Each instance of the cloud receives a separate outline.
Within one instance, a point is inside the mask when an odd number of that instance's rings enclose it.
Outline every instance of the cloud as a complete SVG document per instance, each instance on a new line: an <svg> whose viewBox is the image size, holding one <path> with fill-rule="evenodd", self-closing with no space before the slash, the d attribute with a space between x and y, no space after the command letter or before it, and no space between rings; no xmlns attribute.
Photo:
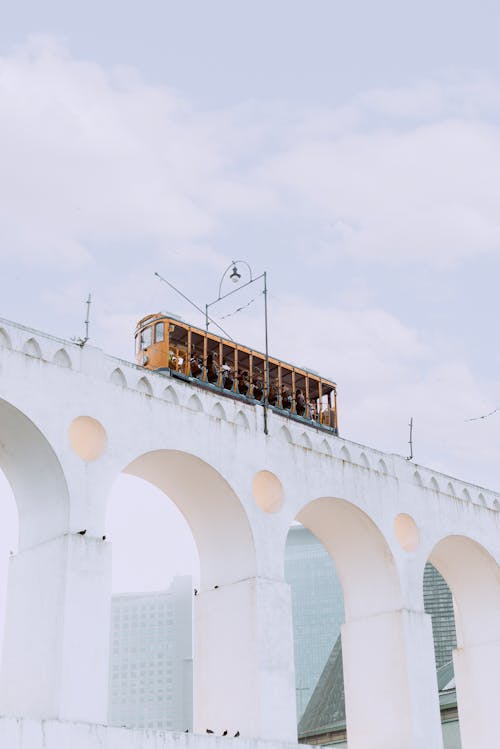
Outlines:
<svg viewBox="0 0 500 749"><path fill-rule="evenodd" d="M304 296L288 296L273 301L270 323L270 350L273 355L298 365L304 365L337 382L340 430L343 437L386 451L408 456L408 421L414 418L415 461L470 481L498 487L496 456L500 434L500 415L476 422L467 422L469 418L487 413L500 404L500 378L488 380L472 370L463 359L459 344L455 349L449 339L443 340L439 333L429 342L422 331L402 323L396 316L376 307L353 308L337 304L312 302ZM260 309L241 313L238 325L242 340L261 349L263 328Z"/></svg>
<svg viewBox="0 0 500 749"><path fill-rule="evenodd" d="M500 403L500 386L474 372L438 329L430 342L421 329L405 324L365 287L357 289L355 303L349 302L348 279L334 276L335 300L316 301L315 273L330 273L336 259L374 266L383 274L398 266L418 265L445 279L444 269L497 254L500 247L500 126L500 89L497 83L481 75L460 80L436 79L398 88L364 91L337 106L321 107L251 101L204 111L173 90L148 83L132 70L78 60L51 39L38 38L0 59L0 255L4 266L25 264L39 272L45 300L64 331L79 334L87 291L94 292L92 340L110 351L129 356L134 321L151 310L183 308L166 288L159 293L154 269L169 275L198 302L209 299L207 272L218 278L236 247L253 248L263 236L268 243L254 255L280 273L296 294L273 287L280 299L273 300L271 346L273 353L330 375L339 382L342 433L387 449L406 450L408 417L415 416L416 434L426 458L459 467L466 457L474 475L487 475L497 431L496 422L465 425L465 419ZM261 300L245 315L226 322L237 338L262 348ZM46 309L40 327L48 326ZM198 319L187 309L186 319Z"/></svg>
<svg viewBox="0 0 500 749"><path fill-rule="evenodd" d="M293 107L284 103L243 102L235 106L202 111L168 88L150 84L132 70L118 67L107 69L93 62L75 59L55 40L37 36L0 61L0 135L2 167L0 174L0 246L3 259L75 269L84 268L120 245L123 256L132 257L138 244L149 257L192 256L196 248L217 246L229 221L245 232L249 226L272 220L277 227L295 220L304 223L308 247L316 247L319 256L341 255L392 264L411 261L441 266L497 251L500 245L500 221L496 200L500 187L500 131L496 118L500 110L500 90L494 81L479 76L461 81L425 81L405 88L364 91L336 108Z"/></svg>
<svg viewBox="0 0 500 749"><path fill-rule="evenodd" d="M146 84L133 71L118 69L108 71L94 63L76 60L51 40L37 39L19 49L15 55L0 59L0 140L2 144L2 169L0 175L0 238L3 258L70 267L84 266L101 246L122 243L125 251L139 241L148 247L183 247L211 234L217 221L212 195L218 191L221 201L229 191L226 177L222 178L225 158L217 141L212 139L210 127L201 127L197 113L175 93ZM243 200L241 187L235 201Z"/></svg>
<svg viewBox="0 0 500 749"><path fill-rule="evenodd" d="M339 255L367 259L379 263L422 262L431 266L449 265L468 258L497 252L500 248L500 216L495 196L500 192L500 129L494 125L463 120L445 120L400 131L379 128L372 132L353 133L330 139L307 139L274 158L263 170L262 179L273 183L286 201L286 210L297 212L305 218L314 218L324 226L327 248L324 256Z"/></svg>

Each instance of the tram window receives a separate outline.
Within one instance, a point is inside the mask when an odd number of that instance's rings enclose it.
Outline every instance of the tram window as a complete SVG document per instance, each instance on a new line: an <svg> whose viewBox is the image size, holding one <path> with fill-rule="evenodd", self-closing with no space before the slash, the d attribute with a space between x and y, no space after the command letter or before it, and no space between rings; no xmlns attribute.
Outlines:
<svg viewBox="0 0 500 749"><path fill-rule="evenodd" d="M321 408L321 421L324 425L329 426L334 426L334 422L333 411L331 405L331 394L333 389L324 383L323 383L322 387Z"/></svg>
<svg viewBox="0 0 500 749"><path fill-rule="evenodd" d="M204 355L204 336L192 330L191 335L190 367L190 372L191 376L201 379L203 378L203 373L205 368Z"/></svg>
<svg viewBox="0 0 500 749"><path fill-rule="evenodd" d="M218 359L219 355L219 340L207 336L207 350L206 373L207 381L213 384L218 384L219 378L219 363Z"/></svg>
<svg viewBox="0 0 500 749"><path fill-rule="evenodd" d="M295 379L295 410L298 416L306 416L307 395L306 390L306 379L304 375L296 372Z"/></svg>
<svg viewBox="0 0 500 749"><path fill-rule="evenodd" d="M181 325L173 324L170 327L169 342L169 366L170 368L180 372L185 372L187 368L187 346L188 330Z"/></svg>
<svg viewBox="0 0 500 749"><path fill-rule="evenodd" d="M136 354L138 354L140 350L141 346L141 336L136 334L135 341Z"/></svg>
<svg viewBox="0 0 500 749"><path fill-rule="evenodd" d="M264 392L265 370L265 360L261 357L253 353L252 358L252 394L255 399L259 401L263 398Z"/></svg>
<svg viewBox="0 0 500 749"><path fill-rule="evenodd" d="M152 329L151 327L147 327L142 331L141 336L141 345L142 349L145 349L151 345L152 341Z"/></svg>
<svg viewBox="0 0 500 749"><path fill-rule="evenodd" d="M307 411L308 417L315 420L318 416L319 380L309 375L308 377L309 387L309 399Z"/></svg>
<svg viewBox="0 0 500 749"><path fill-rule="evenodd" d="M279 397L280 396L279 389L279 368L276 362L269 361L269 377L268 400L270 405L274 406L278 406L280 402Z"/></svg>
<svg viewBox="0 0 500 749"><path fill-rule="evenodd" d="M249 395L250 387L250 356L248 352L243 349L238 349L238 371L237 375L238 381L238 392L242 395Z"/></svg>
<svg viewBox="0 0 500 749"><path fill-rule="evenodd" d="M164 322L158 322L155 326L155 342L158 343L163 342L165 338L164 333Z"/></svg>
<svg viewBox="0 0 500 749"><path fill-rule="evenodd" d="M281 368L281 407L287 410L291 410L292 408L293 397L292 388L292 370L282 365Z"/></svg>
<svg viewBox="0 0 500 749"><path fill-rule="evenodd" d="M233 346L227 344L223 344L222 349L221 381L222 387L228 390L233 390L235 386L235 350Z"/></svg>

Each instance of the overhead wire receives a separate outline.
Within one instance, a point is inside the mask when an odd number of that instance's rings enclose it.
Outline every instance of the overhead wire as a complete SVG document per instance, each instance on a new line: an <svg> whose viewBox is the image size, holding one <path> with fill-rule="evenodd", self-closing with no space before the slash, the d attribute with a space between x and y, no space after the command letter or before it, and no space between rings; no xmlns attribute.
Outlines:
<svg viewBox="0 0 500 749"><path fill-rule="evenodd" d="M481 416L465 419L466 422L468 422L485 419L493 415L499 411L499 410L500 409L496 408L494 410L488 413Z"/></svg>
<svg viewBox="0 0 500 749"><path fill-rule="evenodd" d="M225 315L218 319L223 320L236 314L247 308L257 300L260 295L261 294L259 294L248 302L248 303L239 307L232 312Z"/></svg>

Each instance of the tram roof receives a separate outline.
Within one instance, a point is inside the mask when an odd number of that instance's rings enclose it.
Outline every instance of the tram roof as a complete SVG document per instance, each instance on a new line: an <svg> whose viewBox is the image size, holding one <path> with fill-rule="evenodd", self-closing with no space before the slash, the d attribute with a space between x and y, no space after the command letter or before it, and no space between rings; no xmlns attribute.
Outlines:
<svg viewBox="0 0 500 749"><path fill-rule="evenodd" d="M222 342L233 344L241 348L249 349L265 358L264 353L247 345L231 339L225 338L214 333L208 332L202 328L185 321L182 317L168 311L161 311L159 312L150 314L138 321L136 326L135 335L150 324L162 320L173 321L197 331L202 335L217 339ZM336 387L336 382L323 376L317 371L307 367L294 364L274 356L270 356L271 359L277 360L281 363L288 366L293 369L298 369L314 376Z"/></svg>

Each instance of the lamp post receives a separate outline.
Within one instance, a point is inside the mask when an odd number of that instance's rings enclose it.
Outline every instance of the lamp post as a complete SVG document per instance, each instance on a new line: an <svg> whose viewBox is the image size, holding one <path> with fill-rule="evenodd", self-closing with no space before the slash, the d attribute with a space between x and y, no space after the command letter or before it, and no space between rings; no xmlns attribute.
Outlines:
<svg viewBox="0 0 500 749"><path fill-rule="evenodd" d="M209 323L210 319L208 313L210 307L248 286L262 279L263 281L264 307L265 341L265 365L264 398L263 404L264 410L264 433L268 435L268 403L269 381L268 328L267 291L267 272L265 271L259 275L254 277L250 266L245 260L233 260L223 273L219 285L218 297L213 301L205 305L205 313L206 331L208 332ZM221 296L223 282L230 270L229 278L234 284L238 284L238 287ZM249 276L249 280L239 285L242 276L238 269L240 265L246 266Z"/></svg>

